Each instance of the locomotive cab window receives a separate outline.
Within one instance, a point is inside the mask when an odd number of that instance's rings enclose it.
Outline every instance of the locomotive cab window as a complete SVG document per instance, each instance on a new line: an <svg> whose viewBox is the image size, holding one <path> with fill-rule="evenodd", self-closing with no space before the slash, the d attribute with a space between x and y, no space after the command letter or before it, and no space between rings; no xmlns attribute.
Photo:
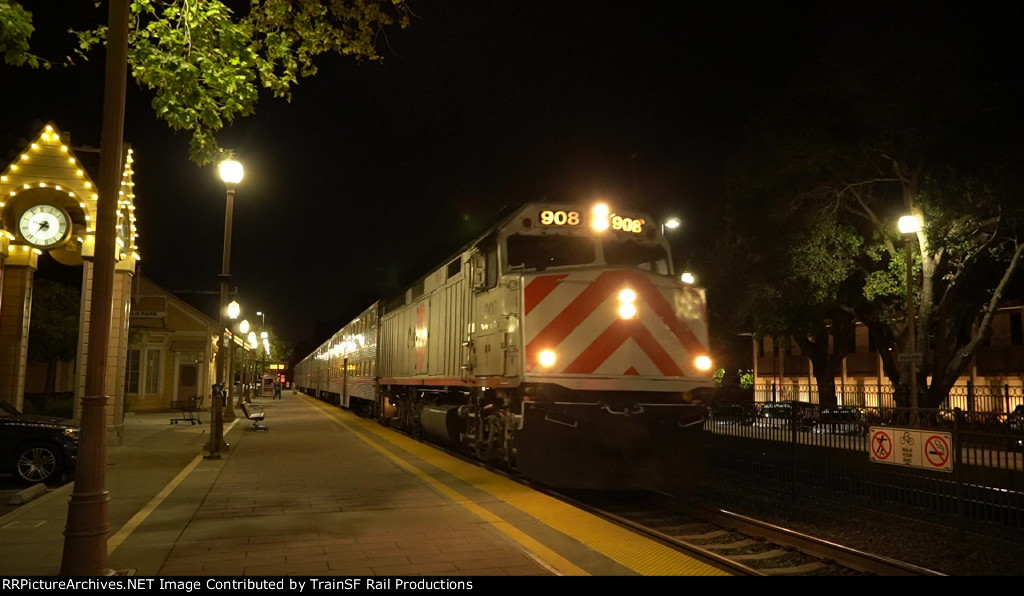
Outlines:
<svg viewBox="0 0 1024 596"><path fill-rule="evenodd" d="M498 263L497 244L493 234L492 234L477 244L477 252L473 255L474 279L474 288L476 292L496 287L498 279Z"/></svg>
<svg viewBox="0 0 1024 596"><path fill-rule="evenodd" d="M498 278L498 260L496 248L492 247L485 253L486 261L486 282L485 287L488 289L496 287Z"/></svg>
<svg viewBox="0 0 1024 596"><path fill-rule="evenodd" d="M461 271L462 263L461 257L452 261L447 265L446 276L448 278L454 277L456 275Z"/></svg>
<svg viewBox="0 0 1024 596"><path fill-rule="evenodd" d="M603 255L605 263L609 265L617 265L635 267L643 270L665 275L670 275L667 253L660 245L640 242L632 239L608 238L602 242Z"/></svg>
<svg viewBox="0 0 1024 596"><path fill-rule="evenodd" d="M532 235L512 234L506 240L508 268L542 271L551 267L593 264L596 257L594 244L591 238L583 236L551 235Z"/></svg>

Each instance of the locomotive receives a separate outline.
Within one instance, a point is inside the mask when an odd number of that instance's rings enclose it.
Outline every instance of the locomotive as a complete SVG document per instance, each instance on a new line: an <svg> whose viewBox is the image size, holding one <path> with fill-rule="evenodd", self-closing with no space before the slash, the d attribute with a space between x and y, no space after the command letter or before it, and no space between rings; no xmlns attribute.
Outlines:
<svg viewBox="0 0 1024 596"><path fill-rule="evenodd" d="M305 394L375 418L381 423L515 471L531 481L557 488L582 489L657 488L662 477L685 470L688 445L699 438L706 410L701 396L713 388L705 291L673 275L670 246L655 221L643 214L616 211L603 203L587 208L572 204L529 203L522 206L397 295L376 301L295 366L295 383Z"/></svg>

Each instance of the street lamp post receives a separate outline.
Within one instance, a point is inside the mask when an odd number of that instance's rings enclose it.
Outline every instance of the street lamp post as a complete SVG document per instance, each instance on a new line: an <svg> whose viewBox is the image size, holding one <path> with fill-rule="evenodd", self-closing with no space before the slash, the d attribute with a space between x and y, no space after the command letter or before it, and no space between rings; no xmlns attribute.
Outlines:
<svg viewBox="0 0 1024 596"><path fill-rule="evenodd" d="M660 226L661 235L667 239L666 233L666 229L671 230L677 229L681 224L681 220L677 217L670 217L664 220L663 220ZM668 245L669 250L670 262L669 264L670 270L676 266L674 262L674 250L670 241Z"/></svg>
<svg viewBox="0 0 1024 596"><path fill-rule="evenodd" d="M226 392L225 407L222 418L223 422L229 422L235 420L235 414L233 405L234 383L234 349L235 341L234 330L226 334L230 339L230 346L226 355L225 370L221 378L226 379L227 385L225 389ZM232 301L228 306L227 311L228 317L231 321L230 326L234 326L233 322L237 319L240 314L240 306L237 301Z"/></svg>
<svg viewBox="0 0 1024 596"><path fill-rule="evenodd" d="M262 395L263 389L263 379L266 369L265 359L270 355L269 334L265 331L261 331L260 335L263 348L260 362L261 362L259 378L260 376L260 383L259 387L260 391L260 395Z"/></svg>
<svg viewBox="0 0 1024 596"><path fill-rule="evenodd" d="M106 422L108 395L106 388L107 353L111 331L111 305L114 287L116 210L118 186L124 164L122 160L130 3L126 0L112 0L108 10L108 30L98 187L99 191L95 225L95 251L84 394L81 399L81 432L75 478L69 500L60 573L64 576L106 575L114 573L107 568L107 542L109 527L109 495L105 485L107 427Z"/></svg>
<svg viewBox="0 0 1024 596"><path fill-rule="evenodd" d="M253 352L251 356L252 375L250 379L251 389L255 392L254 386L256 379L256 351L259 347L257 336L254 331L249 331L248 338L249 345Z"/></svg>
<svg viewBox="0 0 1024 596"><path fill-rule="evenodd" d="M661 227L661 232L664 236L666 229L673 230L677 228L681 225L681 220L676 217L671 217L662 222Z"/></svg>
<svg viewBox="0 0 1024 596"><path fill-rule="evenodd" d="M222 341L217 353L216 369L222 391L224 391L226 382L224 361L226 356L228 336L226 332L227 322L228 291L230 279L230 260L233 207L235 186L243 179L243 167L238 161L226 160L219 165L219 174L226 186L226 200L224 238L222 258L222 270L220 275L219 330ZM222 451L226 451L227 447L223 439L223 394L213 396L213 416L207 458L219 459Z"/></svg>
<svg viewBox="0 0 1024 596"><path fill-rule="evenodd" d="M913 269L912 246L920 227L920 219L914 215L907 215L899 218L898 223L899 231L904 235L906 267L906 294L907 304L906 308L907 324L907 357L909 368L909 405L915 417L918 409L917 378L917 364L918 352L916 344L916 319L914 310L913 289Z"/></svg>
<svg viewBox="0 0 1024 596"><path fill-rule="evenodd" d="M238 396L238 405L240 408L245 394L248 378L248 372L247 359L244 354L248 351L247 344L245 343L247 334L249 333L250 326L248 320L244 319L238 325L239 336L242 340L243 354L241 384L242 390Z"/></svg>
<svg viewBox="0 0 1024 596"><path fill-rule="evenodd" d="M262 369L263 357L262 355L253 366L258 368L257 372L258 394L261 395L263 390L262 383L262 378L265 371ZM261 317L260 332L260 339L268 337L265 330L265 312L257 311L257 315Z"/></svg>

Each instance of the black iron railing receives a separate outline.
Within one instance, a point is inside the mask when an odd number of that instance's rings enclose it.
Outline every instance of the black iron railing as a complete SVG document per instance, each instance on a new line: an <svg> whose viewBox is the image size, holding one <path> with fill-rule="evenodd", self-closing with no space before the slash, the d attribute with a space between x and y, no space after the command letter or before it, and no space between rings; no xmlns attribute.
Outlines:
<svg viewBox="0 0 1024 596"><path fill-rule="evenodd" d="M709 482L729 472L747 481L797 498L809 492L824 493L840 503L855 500L881 509L906 508L920 512L923 518L953 525L974 524L1015 531L1024 530L1024 407L1019 396L990 394L974 394L975 400L1001 406L991 410L929 409L859 406L822 407L813 403L783 399L753 402L722 401L710 404L706 426L705 452L701 460L707 465Z"/></svg>

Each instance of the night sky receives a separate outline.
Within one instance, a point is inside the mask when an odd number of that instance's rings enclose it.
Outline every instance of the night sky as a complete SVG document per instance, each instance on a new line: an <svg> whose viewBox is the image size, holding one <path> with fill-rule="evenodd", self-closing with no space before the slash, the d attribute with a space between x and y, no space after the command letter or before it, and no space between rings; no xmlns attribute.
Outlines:
<svg viewBox="0 0 1024 596"><path fill-rule="evenodd" d="M821 55L822 45L845 39L855 60L859 36L872 45L940 20L946 27L1001 21L1000 4L972 3L934 18L932 3L785 3L769 2L409 0L415 15L410 29L390 31L378 46L384 62L364 65L334 55L320 61L320 74L299 84L290 103L266 96L253 116L237 121L220 135L221 145L234 151L247 170L235 198L231 274L251 322L257 310L266 312L266 323L291 343L318 342L377 298L411 282L481 232L501 208L540 199L586 201L599 197L661 217L678 216L684 221L673 239L677 262L686 265L688 253L722 230L723 165L744 135L747 112ZM187 135L174 132L152 114L148 96L129 79L125 137L135 151L136 199L143 273L168 290L216 291L223 243L225 192L213 166L199 167L187 160ZM3 90L0 117L0 157L13 158L41 123L50 122L71 135L72 146L99 146L103 55L75 71L29 71L0 66ZM65 30L70 16L49 13L40 1L24 3L35 12L39 35ZM91 13L105 23L106 7Z"/></svg>

